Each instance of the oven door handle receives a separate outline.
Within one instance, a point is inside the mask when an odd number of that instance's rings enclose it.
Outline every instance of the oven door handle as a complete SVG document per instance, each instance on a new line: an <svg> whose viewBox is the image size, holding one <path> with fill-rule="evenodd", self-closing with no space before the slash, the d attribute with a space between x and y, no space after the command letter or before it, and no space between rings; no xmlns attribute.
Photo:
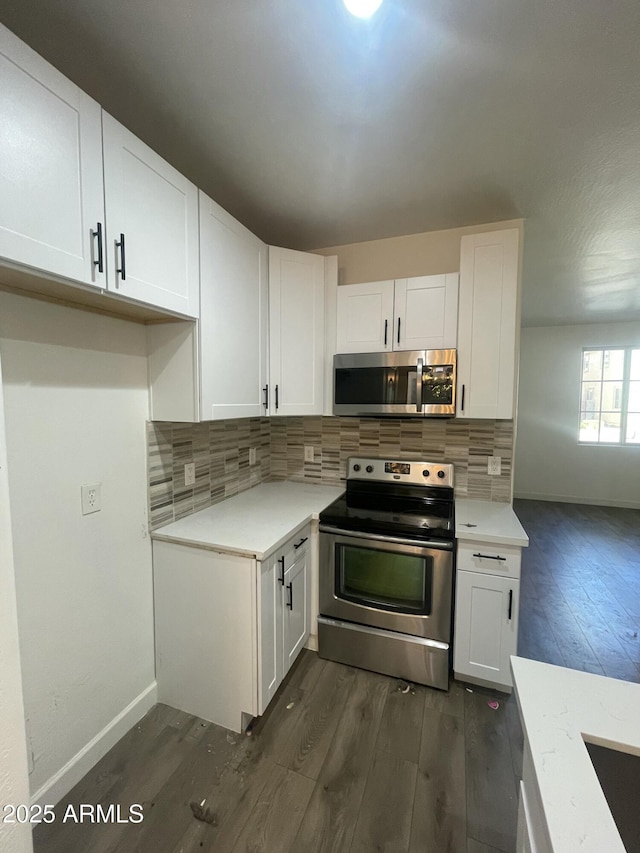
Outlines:
<svg viewBox="0 0 640 853"><path fill-rule="evenodd" d="M394 544L406 545L423 548L434 548L440 550L453 550L453 542L434 540L416 540L384 535L345 530L329 526L320 525L318 530L322 533L326 533L338 535L345 537L377 541Z"/></svg>
<svg viewBox="0 0 640 853"><path fill-rule="evenodd" d="M417 359L416 382L416 408L417 412L422 412L423 406L423 370L424 364L423 359L419 358Z"/></svg>

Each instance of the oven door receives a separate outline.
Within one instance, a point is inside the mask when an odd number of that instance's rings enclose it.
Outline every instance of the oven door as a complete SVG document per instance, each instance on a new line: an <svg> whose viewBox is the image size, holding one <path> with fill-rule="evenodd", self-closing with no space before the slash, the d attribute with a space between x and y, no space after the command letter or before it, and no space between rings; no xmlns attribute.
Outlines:
<svg viewBox="0 0 640 853"><path fill-rule="evenodd" d="M418 543L407 540L361 533L320 526L319 604L321 615L443 642L450 643L453 576L453 547L448 543Z"/></svg>

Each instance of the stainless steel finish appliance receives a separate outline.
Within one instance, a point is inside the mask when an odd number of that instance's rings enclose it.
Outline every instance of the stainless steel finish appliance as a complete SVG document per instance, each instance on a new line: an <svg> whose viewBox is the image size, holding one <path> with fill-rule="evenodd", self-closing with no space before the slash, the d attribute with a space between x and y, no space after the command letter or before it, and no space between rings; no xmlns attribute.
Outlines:
<svg viewBox="0 0 640 853"><path fill-rule="evenodd" d="M450 659L454 565L454 534L453 465L420 461L390 460L351 457L348 462L346 493L320 513L319 656L448 690Z"/></svg>
<svg viewBox="0 0 640 853"><path fill-rule="evenodd" d="M429 416L452 417L455 413L456 365L456 349L373 353L340 354L334 355L334 414L339 415L424 417Z"/></svg>

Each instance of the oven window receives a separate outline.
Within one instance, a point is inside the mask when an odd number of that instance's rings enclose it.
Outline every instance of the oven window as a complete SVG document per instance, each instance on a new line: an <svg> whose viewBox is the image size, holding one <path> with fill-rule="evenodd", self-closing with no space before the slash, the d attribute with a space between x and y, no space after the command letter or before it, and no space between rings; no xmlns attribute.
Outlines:
<svg viewBox="0 0 640 853"><path fill-rule="evenodd" d="M431 611L432 559L425 557L365 547L336 544L336 595L345 600L390 611L422 615L429 615Z"/></svg>

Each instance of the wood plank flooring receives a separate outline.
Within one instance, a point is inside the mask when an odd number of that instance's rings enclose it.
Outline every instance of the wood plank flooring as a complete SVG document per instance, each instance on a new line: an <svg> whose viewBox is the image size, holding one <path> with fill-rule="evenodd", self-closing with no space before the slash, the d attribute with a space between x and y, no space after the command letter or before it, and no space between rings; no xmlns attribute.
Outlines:
<svg viewBox="0 0 640 853"><path fill-rule="evenodd" d="M56 808L56 823L38 826L33 834L36 853L290 853L393 851L399 853L464 853L468 848L479 853L510 852L514 849L517 806L515 770L521 748L521 733L509 725L510 710L518 717L513 698L452 682L449 694L416 685L404 694L405 682L319 659L315 653L304 651L264 717L259 720L251 737L237 735L159 704L107 754ZM139 824L61 823L67 805L117 803L125 817L132 803L142 803L145 819ZM198 804L210 823L195 819L190 803ZM486 702L498 697L501 708L492 712Z"/></svg>
<svg viewBox="0 0 640 853"><path fill-rule="evenodd" d="M514 697L453 682L448 694L416 685L403 694L405 682L319 659L315 653L304 651L250 738L239 735L159 704L112 749L56 808L57 822L35 828L35 853L282 853L370 853L511 853L515 848L518 785L522 764L522 736ZM540 660L640 682L640 511L516 500L515 508L532 541L523 553L519 654ZM131 803L143 804L143 823L63 823L61 819L68 804L118 804L125 818ZM205 821L195 819L191 804L198 806ZM496 698L500 708L492 711L487 702Z"/></svg>
<svg viewBox="0 0 640 853"><path fill-rule="evenodd" d="M524 500L515 500L514 508L530 538L530 547L523 550L518 655L572 668L640 683L640 510Z"/></svg>

